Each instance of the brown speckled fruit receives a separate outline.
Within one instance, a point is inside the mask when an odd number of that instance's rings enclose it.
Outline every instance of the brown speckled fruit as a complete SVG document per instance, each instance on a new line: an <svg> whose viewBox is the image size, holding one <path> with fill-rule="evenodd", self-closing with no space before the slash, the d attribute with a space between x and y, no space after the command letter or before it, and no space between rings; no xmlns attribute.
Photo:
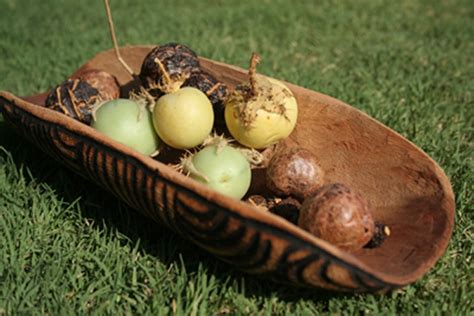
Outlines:
<svg viewBox="0 0 474 316"><path fill-rule="evenodd" d="M68 79L67 81L56 87L51 90L45 101L45 107L61 112L86 124L90 124L92 117L92 112L95 105L102 100L100 96L99 91L87 83L78 79Z"/></svg>
<svg viewBox="0 0 474 316"><path fill-rule="evenodd" d="M112 100L119 98L120 94L120 88L116 78L108 72L96 69L90 69L80 74L78 78L82 81L86 82L94 88L98 90L103 101Z"/></svg>
<svg viewBox="0 0 474 316"><path fill-rule="evenodd" d="M356 250L361 248L368 243L374 233L374 222L371 211L367 203L362 196L354 192L343 184L336 183L323 186L310 197L305 200L301 208L298 223L300 227L308 231L317 237L325 240L344 250Z"/></svg>
<svg viewBox="0 0 474 316"><path fill-rule="evenodd" d="M196 54L190 49L184 45L176 43L171 43L156 47L150 51L143 61L139 76L143 85L153 96L157 97L163 94L172 92L180 87L192 74L200 72L200 65ZM161 69L159 62L164 67Z"/></svg>
<svg viewBox="0 0 474 316"><path fill-rule="evenodd" d="M289 147L278 152L273 156L268 165L266 175L266 185L273 193L279 196L293 196L301 201L312 194L323 185L323 181L324 173L314 155L306 149L298 147Z"/></svg>

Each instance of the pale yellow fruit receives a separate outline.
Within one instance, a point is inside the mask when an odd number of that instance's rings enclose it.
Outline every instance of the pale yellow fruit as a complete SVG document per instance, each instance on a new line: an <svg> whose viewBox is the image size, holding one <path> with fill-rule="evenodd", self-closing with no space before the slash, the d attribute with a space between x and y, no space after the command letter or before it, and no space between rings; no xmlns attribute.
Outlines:
<svg viewBox="0 0 474 316"><path fill-rule="evenodd" d="M291 91L282 82L268 77L258 76L257 78L258 88L254 97L248 98L236 91L227 101L225 107L225 119L227 127L232 136L240 143L248 147L259 149L265 148L289 136L296 124L298 113L298 109L296 100Z"/></svg>
<svg viewBox="0 0 474 316"><path fill-rule="evenodd" d="M181 149L189 149L201 144L210 133L213 127L214 119L214 114L212 105L207 96L198 89L190 87L184 87L175 92L164 95L159 98L153 110L153 120L155 129L160 138L168 145L174 148Z"/></svg>

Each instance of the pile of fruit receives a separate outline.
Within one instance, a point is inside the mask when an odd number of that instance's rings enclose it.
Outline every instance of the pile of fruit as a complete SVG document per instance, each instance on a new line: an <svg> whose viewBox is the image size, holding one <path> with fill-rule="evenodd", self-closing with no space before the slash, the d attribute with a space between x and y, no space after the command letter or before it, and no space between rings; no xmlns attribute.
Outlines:
<svg viewBox="0 0 474 316"><path fill-rule="evenodd" d="M346 250L356 250L361 248L378 246L389 233L388 227L374 221L370 208L363 197L341 183L325 183L324 173L315 155L304 148L292 147L280 149L276 145L290 135L297 123L298 108L296 99L288 87L280 81L257 74L258 55L252 53L247 81L240 84L232 91L223 83L202 69L197 55L190 49L182 44L170 43L151 50L144 60L138 77L141 84L139 88L125 95L120 95L120 88L114 76L101 70L90 70L81 74L78 78L68 80L51 90L45 102L46 107L61 112L90 126L99 132L143 154L169 164L193 179L223 194L236 199L242 199L255 206L256 211L271 212L283 217L318 237ZM251 193L252 175L257 170L265 173L264 191Z"/></svg>

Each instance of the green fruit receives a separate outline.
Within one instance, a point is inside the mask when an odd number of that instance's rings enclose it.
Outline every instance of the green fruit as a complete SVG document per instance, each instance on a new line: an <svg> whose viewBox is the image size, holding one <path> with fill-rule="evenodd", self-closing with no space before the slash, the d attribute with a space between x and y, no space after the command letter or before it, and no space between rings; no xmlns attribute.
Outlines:
<svg viewBox="0 0 474 316"><path fill-rule="evenodd" d="M201 144L211 131L213 127L214 119L214 114L212 105L207 96L198 89L190 87L184 87L175 92L164 95L159 98L153 110L153 122L157 133L162 140L168 145L174 148L181 149L189 149Z"/></svg>
<svg viewBox="0 0 474 316"><path fill-rule="evenodd" d="M134 101L126 99L116 99L103 104L95 111L95 117L92 121L91 126L98 131L127 146L145 155L150 155L156 151L159 145L159 139L154 130L151 113L147 110L141 107Z"/></svg>
<svg viewBox="0 0 474 316"><path fill-rule="evenodd" d="M251 181L251 170L250 165L246 157L233 147L227 146L222 147L214 146L207 146L194 155L191 159L191 168L187 168L191 177L198 181L203 183L221 193L237 199L241 199L249 189Z"/></svg>

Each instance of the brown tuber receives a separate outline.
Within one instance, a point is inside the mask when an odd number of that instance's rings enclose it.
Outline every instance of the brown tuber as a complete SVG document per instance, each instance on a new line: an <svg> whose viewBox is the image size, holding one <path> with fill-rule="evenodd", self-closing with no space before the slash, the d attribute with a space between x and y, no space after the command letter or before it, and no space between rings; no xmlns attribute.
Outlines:
<svg viewBox="0 0 474 316"><path fill-rule="evenodd" d="M90 124L92 117L92 113L96 105L102 101L99 91L87 83L78 79L68 79L67 81L59 85L51 90L45 101L45 107L61 112L86 124Z"/></svg>
<svg viewBox="0 0 474 316"><path fill-rule="evenodd" d="M120 95L120 88L116 78L108 72L96 69L90 69L81 73L78 77L81 80L87 83L94 88L98 90L103 101L118 99Z"/></svg>
<svg viewBox="0 0 474 316"><path fill-rule="evenodd" d="M285 219L293 224L297 224L299 214L299 210L301 206L300 202L293 198L289 197L284 199L278 198L267 198L261 195L252 195L246 200L251 204L261 211L268 211Z"/></svg>
<svg viewBox="0 0 474 316"><path fill-rule="evenodd" d="M277 152L271 159L268 165L266 175L266 184L268 189L278 196L292 196L302 201L307 197L313 193L323 185L323 181L324 173L314 155L306 149L298 147L290 147Z"/></svg>
<svg viewBox="0 0 474 316"><path fill-rule="evenodd" d="M291 197L281 199L274 199L269 201L268 206L270 212L281 217L294 224L297 224L298 219L301 205L299 201Z"/></svg>
<svg viewBox="0 0 474 316"><path fill-rule="evenodd" d="M150 51L143 61L139 77L144 87L155 97L161 96L162 94L174 92L179 89L188 78L195 74L200 72L200 64L197 55L190 49L184 45L176 43L169 43L164 45L156 47Z"/></svg>
<svg viewBox="0 0 474 316"><path fill-rule="evenodd" d="M194 74L190 77L183 83L183 87L187 86L196 88L200 90L206 94L209 98L214 107L214 111L219 110L223 118L224 105L223 104L228 94L228 90L226 85L215 78L215 77L208 73L203 71L203 72Z"/></svg>
<svg viewBox="0 0 474 316"><path fill-rule="evenodd" d="M301 208L298 223L300 227L308 231L317 237L327 241L344 250L356 250L361 248L367 244L374 234L375 225L370 208L364 198L344 185L336 183L323 186L310 197L305 200Z"/></svg>

